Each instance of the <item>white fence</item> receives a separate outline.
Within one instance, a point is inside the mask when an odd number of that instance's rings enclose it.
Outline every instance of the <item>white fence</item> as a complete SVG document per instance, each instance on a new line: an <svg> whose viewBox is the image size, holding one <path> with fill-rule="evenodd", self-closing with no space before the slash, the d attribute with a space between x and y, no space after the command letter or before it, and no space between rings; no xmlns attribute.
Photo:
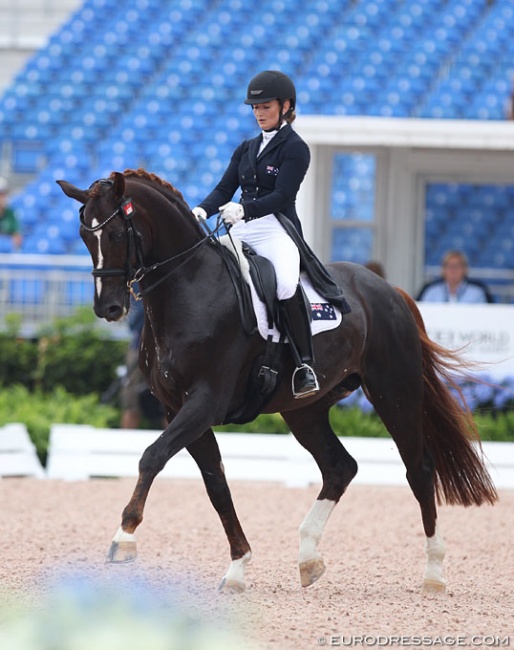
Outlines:
<svg viewBox="0 0 514 650"><path fill-rule="evenodd" d="M42 478L45 474L38 457L34 446L27 432L25 425L18 423L13 423L0 427L0 477L17 476Z"/></svg>
<svg viewBox="0 0 514 650"><path fill-rule="evenodd" d="M155 440L160 433L154 430L122 430L98 429L85 425L56 425L52 426L47 471L47 477L69 480L79 480L95 477L137 476L139 459L145 448ZM228 480L276 481L289 486L304 486L321 483L320 472L311 456L291 435L216 433ZM407 485L404 466L393 441L389 438L367 438L345 437L342 441L349 452L359 463L359 471L354 481L358 484L377 485ZM497 487L503 489L514 489L514 443L487 442L483 445L488 467ZM170 460L159 476L165 478L200 478L199 470L187 451L183 450Z"/></svg>
<svg viewBox="0 0 514 650"><path fill-rule="evenodd" d="M84 480L97 477L137 477L139 459L145 448L161 434L155 430L100 429L85 425L54 424L51 429L47 468L42 467L24 424L15 423L0 427L0 477L22 476L66 480ZM272 481L282 483L289 487L300 487L321 483L320 473L310 454L298 444L292 435L216 433L228 480ZM342 441L349 452L359 463L359 472L354 480L356 484L406 486L405 470L395 445L390 438L369 438L345 437ZM514 489L514 443L484 442L483 447L488 468L498 489ZM170 460L159 476L163 478L177 478L200 479L200 471L190 456L184 449Z"/></svg>

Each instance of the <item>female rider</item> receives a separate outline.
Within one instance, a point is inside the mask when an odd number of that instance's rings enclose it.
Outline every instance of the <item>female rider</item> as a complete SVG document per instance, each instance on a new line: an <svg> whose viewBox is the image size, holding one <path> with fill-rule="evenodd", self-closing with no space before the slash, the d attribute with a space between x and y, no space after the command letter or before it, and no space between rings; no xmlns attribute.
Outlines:
<svg viewBox="0 0 514 650"><path fill-rule="evenodd" d="M250 245L256 253L269 259L275 268L277 280L277 297L279 301L279 316L292 346L296 364L292 382L294 398L301 398L314 394L320 389L312 366L313 356L310 319L299 283L300 255L298 247L279 221L278 212L283 215L294 225L301 238L302 230L295 206L295 198L310 163L310 153L307 145L291 126L295 118L296 91L292 79L279 71L265 71L256 75L249 83L245 103L251 105L261 132L256 138L244 141L237 147L221 180L211 193L192 211L197 218L204 219L219 212L224 222L231 225L231 234ZM239 186L242 191L240 203L231 200Z"/></svg>

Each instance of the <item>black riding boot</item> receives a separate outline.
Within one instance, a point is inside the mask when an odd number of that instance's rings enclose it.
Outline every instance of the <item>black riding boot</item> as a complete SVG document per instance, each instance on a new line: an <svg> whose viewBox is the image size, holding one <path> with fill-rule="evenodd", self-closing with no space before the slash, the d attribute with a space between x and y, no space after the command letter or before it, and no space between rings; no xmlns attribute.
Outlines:
<svg viewBox="0 0 514 650"><path fill-rule="evenodd" d="M292 379L292 388L293 394L296 399L307 397L319 391L319 384L315 373L311 366L314 360L313 355L312 335L310 325L310 315L302 287L299 285L293 297L279 302L279 326L288 337L296 367Z"/></svg>

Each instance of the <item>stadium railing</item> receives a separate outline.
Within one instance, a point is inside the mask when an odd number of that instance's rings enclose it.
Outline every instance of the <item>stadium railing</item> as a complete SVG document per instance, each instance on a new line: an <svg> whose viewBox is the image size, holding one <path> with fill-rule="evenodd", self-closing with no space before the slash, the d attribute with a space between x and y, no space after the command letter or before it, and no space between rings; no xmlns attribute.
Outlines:
<svg viewBox="0 0 514 650"><path fill-rule="evenodd" d="M86 256L7 254L0 255L0 327L5 327L6 317L10 314L18 314L21 318L21 336L33 337L41 327L52 322L56 318L69 316L80 306L92 306L94 286L91 271L91 260ZM104 324L115 337L128 338L128 327L123 321L118 324L108 324L100 320L98 324Z"/></svg>

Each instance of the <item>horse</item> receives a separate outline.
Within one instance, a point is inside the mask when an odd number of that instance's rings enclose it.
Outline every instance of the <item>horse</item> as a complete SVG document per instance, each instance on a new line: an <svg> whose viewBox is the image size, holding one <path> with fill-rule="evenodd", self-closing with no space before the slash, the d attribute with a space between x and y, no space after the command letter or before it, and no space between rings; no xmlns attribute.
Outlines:
<svg viewBox="0 0 514 650"><path fill-rule="evenodd" d="M245 588L245 570L252 551L237 516L212 427L224 423L246 398L246 389L255 359L263 353L265 341L257 331L249 331L241 324L240 297L215 238L196 221L180 191L151 172L140 170L113 171L108 178L95 181L88 189L80 189L65 181L57 181L65 194L80 203L80 233L93 261L95 315L112 323L128 314L131 285L137 281L146 312L139 364L152 391L165 408L168 427L141 455L137 481L105 560L112 563L133 561L137 555L135 531L142 521L145 504L154 479L172 457L185 447L199 467L210 501L220 517L230 548L230 564L218 588L224 592L242 592ZM458 352L447 350L429 339L416 303L404 292L357 263L335 262L325 266L352 309L334 329L314 336L315 369L320 385L319 393L300 400L293 397L290 380L294 367L292 354L285 347L283 372L271 397L260 411L281 414L297 441L311 454L320 469L322 484L316 499L300 525L298 563L301 586L310 586L321 577L326 568L318 546L329 517L357 472L358 465L329 424L329 409L360 385L397 446L406 470L406 479L419 506L426 543L426 563L421 588L423 593L445 591L444 560L445 544L437 522L437 504L470 506L496 502L497 492L487 471L472 415L451 389L456 386L453 373L461 361Z"/></svg>

